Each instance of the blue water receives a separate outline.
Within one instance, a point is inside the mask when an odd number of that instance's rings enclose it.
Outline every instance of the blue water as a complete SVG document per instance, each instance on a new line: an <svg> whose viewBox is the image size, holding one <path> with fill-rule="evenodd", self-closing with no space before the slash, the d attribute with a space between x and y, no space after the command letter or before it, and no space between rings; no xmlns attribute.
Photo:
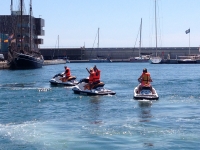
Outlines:
<svg viewBox="0 0 200 150"><path fill-rule="evenodd" d="M49 84L49 80L56 74L64 71L64 65L57 65L45 66L41 69L31 70L0 70L0 149L5 150L67 150L109 150L113 149L118 150L127 150L138 149L143 150L150 149L159 150L200 149L200 91L200 65L196 64L186 64L182 65L174 64L169 65L162 64L154 65L146 63L100 63L96 65L101 71L101 78L104 82L107 89L110 89L118 93L114 96L96 96L92 97L76 95L70 88L64 87L53 87ZM133 89L138 84L137 79L140 75L143 68L147 68L151 75L153 80L152 84L161 98L157 101L149 102L139 102L133 99ZM68 65L71 69L72 74L77 76L78 80L89 75L85 68L95 66L91 63L69 63Z"/></svg>

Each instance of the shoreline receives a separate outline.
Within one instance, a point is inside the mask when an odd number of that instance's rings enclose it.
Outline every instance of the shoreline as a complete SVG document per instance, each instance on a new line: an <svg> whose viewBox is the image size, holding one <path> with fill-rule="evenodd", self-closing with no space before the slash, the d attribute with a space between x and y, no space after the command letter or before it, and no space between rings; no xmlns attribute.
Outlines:
<svg viewBox="0 0 200 150"><path fill-rule="evenodd" d="M50 65L66 64L67 63L96 63L94 62L89 62L89 60L66 60L68 61L61 59L57 59L53 60L44 60L44 62L43 66ZM163 60L162 60L161 64L200 64L200 60L196 60L192 62L184 62L180 63L180 60L182 59L165 59ZM122 62L129 63L149 63L148 61L146 62L138 62L140 61L136 62L138 61L136 60L132 62L128 60L130 59L113 59L112 62L95 62L98 63L124 63ZM7 65L7 61L1 61L0 64L0 68L1 70L5 69L9 69L9 66Z"/></svg>

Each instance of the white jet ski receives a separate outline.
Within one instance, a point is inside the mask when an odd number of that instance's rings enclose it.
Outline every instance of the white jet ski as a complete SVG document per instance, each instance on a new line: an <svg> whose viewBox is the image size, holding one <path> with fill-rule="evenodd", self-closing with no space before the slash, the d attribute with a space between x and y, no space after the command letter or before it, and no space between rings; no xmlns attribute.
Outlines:
<svg viewBox="0 0 200 150"><path fill-rule="evenodd" d="M68 80L63 82L62 79L64 77L64 73L59 73L61 74L56 74L49 82L53 85L59 85L70 86L74 86L78 84L78 81L76 81L76 77L75 76L71 76Z"/></svg>
<svg viewBox="0 0 200 150"><path fill-rule="evenodd" d="M117 94L115 92L104 88L104 85L106 85L102 82L96 84L91 90L87 89L86 88L87 84L89 83L89 79L87 78L83 78L85 79L81 79L78 84L74 87L71 89L73 90L75 94L87 95L88 96L103 95L113 95Z"/></svg>
<svg viewBox="0 0 200 150"><path fill-rule="evenodd" d="M142 87L142 91L141 89L140 93L138 93L139 86L140 84L136 87L135 86L134 93L134 99L139 100L158 100L159 98L159 97L155 89L152 87L152 91L151 93L150 87Z"/></svg>

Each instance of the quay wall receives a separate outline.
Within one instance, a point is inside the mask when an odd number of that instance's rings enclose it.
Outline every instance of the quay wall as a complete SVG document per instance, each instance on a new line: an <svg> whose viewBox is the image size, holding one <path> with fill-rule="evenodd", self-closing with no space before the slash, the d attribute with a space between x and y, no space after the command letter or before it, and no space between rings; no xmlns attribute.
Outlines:
<svg viewBox="0 0 200 150"><path fill-rule="evenodd" d="M118 59L128 59L131 57L138 57L139 55L139 48L126 47L106 48L87 48L82 47L78 48L41 48L40 50L45 60L60 59L67 58L70 60L86 60L90 59L97 58L97 56L101 56L105 58ZM199 48L200 47L190 47L190 51L188 47L163 47L161 48L157 48L157 55L161 56L163 59L167 59L169 53L171 59L178 59L178 56L188 56L189 54L194 55L200 55ZM151 54L155 56L156 52L156 49L151 47L146 47L140 49L141 54ZM4 54L6 60L7 58L7 52L0 52Z"/></svg>
<svg viewBox="0 0 200 150"><path fill-rule="evenodd" d="M95 58L98 56L106 58L117 59L128 59L131 57L137 57L139 56L139 52L140 50L141 54L147 54L145 55L151 54L155 56L156 54L156 49L151 47L141 48L141 50L138 49L140 48L123 47L119 48L87 48L82 47L78 48L59 48L46 49L44 48L40 49L41 52L45 60L52 59L67 58L70 60L86 60L90 59ZM190 49L187 47L164 47L160 48L157 48L157 55L162 57L163 59L167 59L169 53L171 59L177 59L179 55L180 56L188 56L190 52L190 55L200 55L199 48L200 47L190 47Z"/></svg>

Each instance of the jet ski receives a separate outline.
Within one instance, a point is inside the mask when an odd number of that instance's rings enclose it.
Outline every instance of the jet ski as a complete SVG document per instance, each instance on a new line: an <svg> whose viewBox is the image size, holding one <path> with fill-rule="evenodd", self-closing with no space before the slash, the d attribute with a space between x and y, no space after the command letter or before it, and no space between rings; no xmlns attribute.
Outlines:
<svg viewBox="0 0 200 150"><path fill-rule="evenodd" d="M159 98L159 97L155 89L152 87L152 93L149 86L147 87L142 87L142 88L139 94L138 91L140 83L136 88L135 86L134 93L134 99L139 100L158 100Z"/></svg>
<svg viewBox="0 0 200 150"><path fill-rule="evenodd" d="M67 81L62 81L63 76L64 78L64 73L58 73L60 74L56 74L49 82L53 85L57 85L72 86L76 86L74 85L78 84L78 81L77 81L75 76L70 76Z"/></svg>
<svg viewBox="0 0 200 150"><path fill-rule="evenodd" d="M78 84L74 87L72 89L74 92L74 94L78 94L90 96L101 95L113 95L117 94L115 92L104 88L104 85L106 85L102 82L100 82L93 86L93 88L91 90L87 89L87 86L89 82L89 78L83 78L85 79L81 79Z"/></svg>

